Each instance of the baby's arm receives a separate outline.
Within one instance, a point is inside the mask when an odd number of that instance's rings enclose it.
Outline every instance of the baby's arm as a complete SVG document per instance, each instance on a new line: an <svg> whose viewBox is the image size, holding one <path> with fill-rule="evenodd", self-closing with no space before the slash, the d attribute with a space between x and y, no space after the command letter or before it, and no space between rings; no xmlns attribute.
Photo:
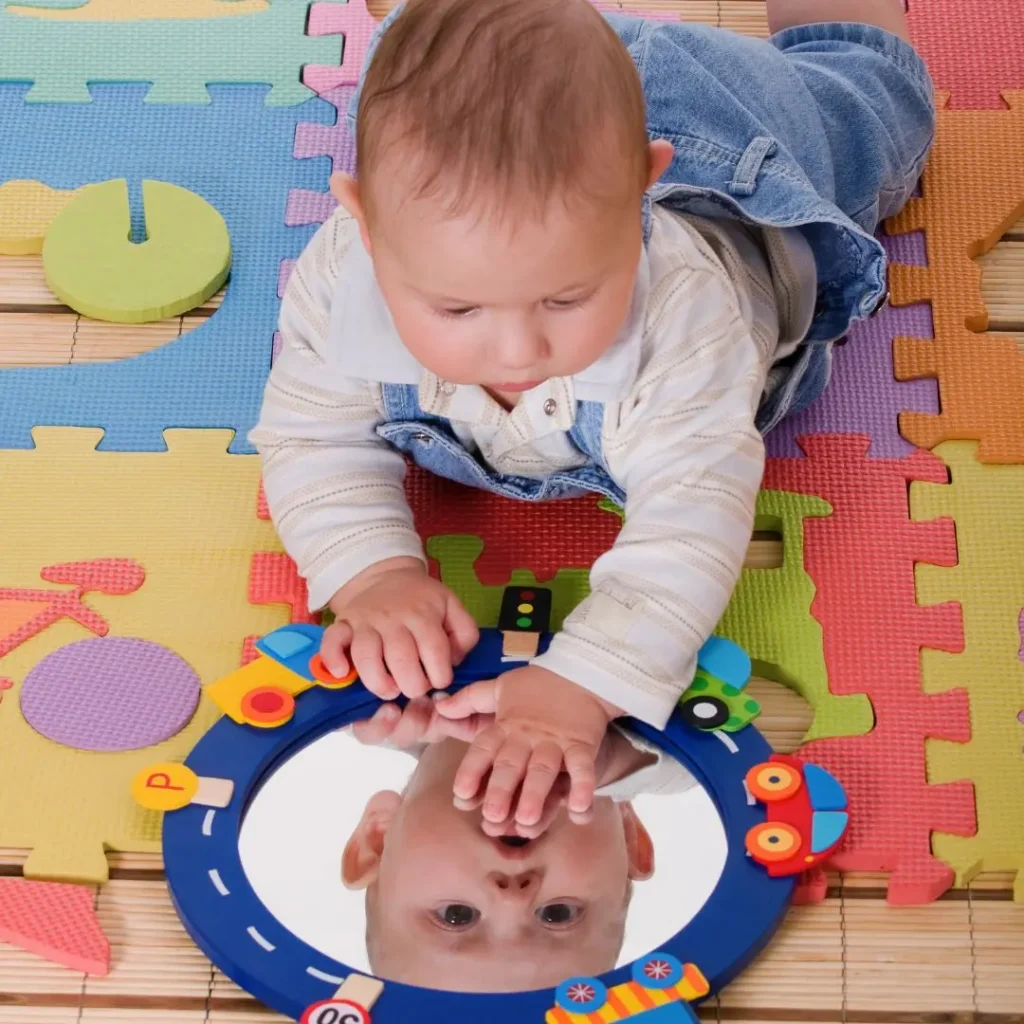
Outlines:
<svg viewBox="0 0 1024 1024"><path fill-rule="evenodd" d="M590 574L592 593L570 616L545 653L532 662L572 681L630 714L659 728L665 725L680 695L693 679L698 650L717 626L739 577L752 531L756 497L763 471L765 446L754 422L767 360L738 309L735 292L723 272L680 253L680 267L659 286L647 319L661 339L626 401L620 404L617 422L605 421L604 442L609 469L627 492L625 524L613 548L598 559Z"/></svg>
<svg viewBox="0 0 1024 1024"><path fill-rule="evenodd" d="M767 11L770 30L773 34L794 26L825 22L850 22L875 25L909 41L909 30L902 0L824 0L767 0Z"/></svg>
<svg viewBox="0 0 1024 1024"><path fill-rule="evenodd" d="M271 371L259 423L249 436L262 455L264 485L273 520L284 545L308 583L311 610L330 604L338 619L325 638L324 661L336 675L345 675L347 654L368 687L380 697L419 696L432 685L445 687L451 680L451 662L476 641L476 628L449 590L428 576L423 551L404 492L405 460L375 433L382 418L373 384L347 377L328 349L329 312L345 252L357 240L357 224L340 210L321 227L294 269L281 309L282 350ZM431 677L426 680L421 661Z"/></svg>

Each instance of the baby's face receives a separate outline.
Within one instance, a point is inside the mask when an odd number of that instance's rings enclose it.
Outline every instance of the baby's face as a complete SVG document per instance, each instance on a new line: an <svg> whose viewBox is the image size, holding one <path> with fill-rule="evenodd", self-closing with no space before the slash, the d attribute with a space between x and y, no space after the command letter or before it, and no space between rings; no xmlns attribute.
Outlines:
<svg viewBox="0 0 1024 1024"><path fill-rule="evenodd" d="M466 746L448 740L427 750L407 791L394 806L367 905L371 936L371 962L377 974L412 984L463 991L518 991L551 986L573 975L598 975L614 967L621 946L630 880L650 874L650 842L629 806L598 798L592 823L582 826L571 824L562 812L542 838L526 843L516 838L493 839L482 834L479 814L456 811L451 798L452 778Z"/></svg>
<svg viewBox="0 0 1024 1024"><path fill-rule="evenodd" d="M526 390L550 378L575 375L596 361L613 342L628 314L641 250L640 197L606 202L575 201L569 207L555 199L544 211L507 209L500 220L482 209L451 217L440 197L410 198L411 185L398 169L374 179L374 218L367 234L377 279L403 342L420 363L447 381L513 392Z"/></svg>

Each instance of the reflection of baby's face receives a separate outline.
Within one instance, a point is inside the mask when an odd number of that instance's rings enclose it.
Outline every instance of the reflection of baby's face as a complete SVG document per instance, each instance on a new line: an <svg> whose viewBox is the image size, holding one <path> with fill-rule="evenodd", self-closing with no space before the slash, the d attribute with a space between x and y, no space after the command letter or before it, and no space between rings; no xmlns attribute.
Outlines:
<svg viewBox="0 0 1024 1024"><path fill-rule="evenodd" d="M574 825L561 813L542 837L527 844L516 838L492 839L481 832L479 812L465 813L453 807L452 782L466 745L447 740L426 750L404 794L377 793L344 852L343 874L347 885L367 888L368 945L373 972L386 978L429 987L466 991L517 991L551 986L573 975L598 975L614 967L622 942L631 879L648 878L654 863L649 838L629 805L598 798L590 825Z"/></svg>

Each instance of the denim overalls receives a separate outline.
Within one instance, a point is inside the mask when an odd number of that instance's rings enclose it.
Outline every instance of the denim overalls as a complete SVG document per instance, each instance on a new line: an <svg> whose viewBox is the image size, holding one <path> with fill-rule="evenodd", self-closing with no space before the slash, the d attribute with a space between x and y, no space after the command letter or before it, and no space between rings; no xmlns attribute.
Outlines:
<svg viewBox="0 0 1024 1024"><path fill-rule="evenodd" d="M674 161L643 201L644 238L648 237L651 202L705 218L734 218L754 225L800 228L815 254L818 284L815 314L808 334L781 373L773 372L756 419L762 434L816 399L829 381L832 345L857 320L873 315L886 301L884 250L872 234L882 219L899 211L916 185L934 135L933 87L923 62L910 45L878 27L832 22L789 29L764 42L693 24L650 22L618 15L606 15L636 62L646 100L649 137L669 140L675 148ZM463 447L446 420L421 410L416 385L383 383L385 418L377 433L432 473L514 498L537 501L597 492L623 504L624 492L610 476L601 450L602 403L580 401L569 437L588 459L587 465L540 480L496 473ZM367 55L368 65L380 35L401 11L399 5L378 28ZM348 110L354 128L358 90Z"/></svg>

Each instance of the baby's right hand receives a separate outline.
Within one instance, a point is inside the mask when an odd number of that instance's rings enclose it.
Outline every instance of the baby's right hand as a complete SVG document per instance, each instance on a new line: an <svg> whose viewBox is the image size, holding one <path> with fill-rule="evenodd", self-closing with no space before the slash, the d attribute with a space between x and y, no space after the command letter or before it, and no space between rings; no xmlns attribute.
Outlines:
<svg viewBox="0 0 1024 1024"><path fill-rule="evenodd" d="M432 689L446 689L453 680L452 666L458 664L478 641L479 633L475 622L450 589L428 575L425 565L416 558L394 558L373 565L348 582L329 603L337 619L325 631L320 652L326 667L334 676L343 677L354 667L367 689L385 701L403 694L409 698L421 697Z"/></svg>

